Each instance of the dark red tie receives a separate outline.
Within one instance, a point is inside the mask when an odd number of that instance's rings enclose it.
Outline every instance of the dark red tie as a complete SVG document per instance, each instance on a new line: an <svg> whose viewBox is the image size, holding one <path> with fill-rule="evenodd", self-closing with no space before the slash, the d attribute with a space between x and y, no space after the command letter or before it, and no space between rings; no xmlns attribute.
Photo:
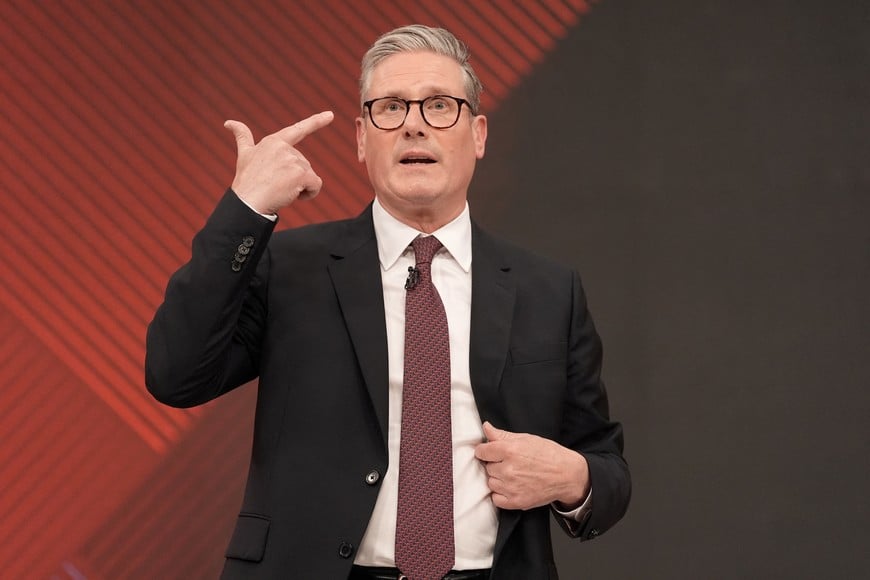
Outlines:
<svg viewBox="0 0 870 580"><path fill-rule="evenodd" d="M453 509L453 485L450 386L450 360L447 318L439 295L431 280L431 260L442 244L436 237L417 237L412 243L417 265L406 285L406 319L397 523L396 538L396 566L411 580L439 580L453 568L455 560Z"/></svg>

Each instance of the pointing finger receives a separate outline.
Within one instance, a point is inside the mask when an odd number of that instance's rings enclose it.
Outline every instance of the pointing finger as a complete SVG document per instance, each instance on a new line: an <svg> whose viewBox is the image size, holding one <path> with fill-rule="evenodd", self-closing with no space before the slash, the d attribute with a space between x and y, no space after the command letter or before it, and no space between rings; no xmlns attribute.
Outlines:
<svg viewBox="0 0 870 580"><path fill-rule="evenodd" d="M236 140L238 153L241 153L243 150L254 146L254 142L252 133L248 126L241 122L233 120L228 120L224 122L224 127L233 133Z"/></svg>
<svg viewBox="0 0 870 580"><path fill-rule="evenodd" d="M275 136L281 139L290 145L293 146L309 135L331 123L334 118L333 111L324 111L302 120L275 133Z"/></svg>

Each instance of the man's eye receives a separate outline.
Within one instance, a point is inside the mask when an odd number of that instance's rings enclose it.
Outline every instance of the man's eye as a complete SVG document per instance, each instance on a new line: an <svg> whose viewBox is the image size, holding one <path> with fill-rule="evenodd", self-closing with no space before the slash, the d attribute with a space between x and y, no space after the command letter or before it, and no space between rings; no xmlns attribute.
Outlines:
<svg viewBox="0 0 870 580"><path fill-rule="evenodd" d="M438 111L443 111L449 108L449 104L443 99L433 99L428 102L427 107L429 110Z"/></svg>
<svg viewBox="0 0 870 580"><path fill-rule="evenodd" d="M390 101L385 105L384 110L391 113L400 112L404 110L404 104L398 101Z"/></svg>

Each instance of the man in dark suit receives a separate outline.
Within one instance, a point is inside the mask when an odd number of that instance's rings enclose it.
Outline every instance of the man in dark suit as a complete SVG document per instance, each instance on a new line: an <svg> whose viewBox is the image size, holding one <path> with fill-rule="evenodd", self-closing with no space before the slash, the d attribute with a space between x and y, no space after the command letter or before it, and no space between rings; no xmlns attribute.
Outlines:
<svg viewBox="0 0 870 580"><path fill-rule="evenodd" d="M550 539L550 511L570 535L591 540L622 518L630 496L630 476L622 454L622 428L610 419L601 371L601 345L588 312L579 277L568 269L532 255L484 233L470 220L466 198L476 161L484 155L488 120L477 113L481 88L462 43L447 31L414 25L384 34L364 56L361 80L362 114L356 121L359 161L366 163L376 200L356 219L308 226L273 234L278 210L319 193L322 181L295 145L333 120L330 111L318 114L256 142L245 124L227 121L238 142L238 161L234 181L194 241L191 260L172 277L147 336L146 384L157 400L179 407L199 405L259 376L253 452L243 506L226 555L224 578L303 578L520 579L557 578Z"/></svg>

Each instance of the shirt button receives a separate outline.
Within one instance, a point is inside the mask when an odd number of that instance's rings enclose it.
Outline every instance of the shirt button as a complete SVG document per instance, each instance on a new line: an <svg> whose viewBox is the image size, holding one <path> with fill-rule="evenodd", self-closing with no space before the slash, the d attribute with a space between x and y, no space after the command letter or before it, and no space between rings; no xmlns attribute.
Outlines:
<svg viewBox="0 0 870 580"><path fill-rule="evenodd" d="M365 482L369 485L374 485L378 482L380 478L380 474L377 470L373 470L365 476Z"/></svg>

